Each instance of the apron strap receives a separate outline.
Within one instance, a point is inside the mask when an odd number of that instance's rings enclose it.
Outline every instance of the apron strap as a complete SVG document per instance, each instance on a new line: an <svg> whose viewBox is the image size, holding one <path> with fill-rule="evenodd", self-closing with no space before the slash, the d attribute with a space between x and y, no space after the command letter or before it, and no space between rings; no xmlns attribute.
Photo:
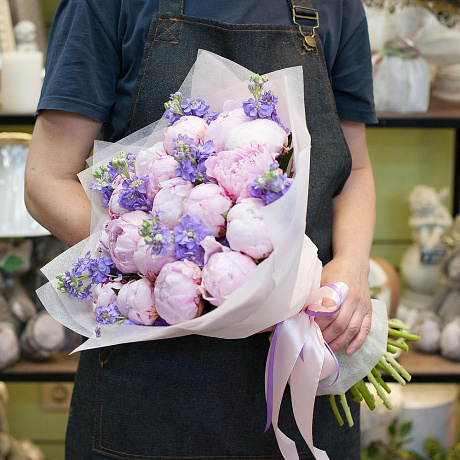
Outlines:
<svg viewBox="0 0 460 460"><path fill-rule="evenodd" d="M295 6L297 6L305 8L313 8L311 0L288 0L289 3L292 9Z"/></svg>
<svg viewBox="0 0 460 460"><path fill-rule="evenodd" d="M292 11L292 22L298 27L299 31L303 38L303 46L306 51L311 51L316 49L316 31L319 26L319 14L317 10L313 8L311 0L288 0ZM305 24L305 20L313 24L312 27L311 32L305 32L303 28Z"/></svg>
<svg viewBox="0 0 460 460"><path fill-rule="evenodd" d="M159 14L170 13L177 15L182 15L183 13L183 0L159 0L158 12Z"/></svg>

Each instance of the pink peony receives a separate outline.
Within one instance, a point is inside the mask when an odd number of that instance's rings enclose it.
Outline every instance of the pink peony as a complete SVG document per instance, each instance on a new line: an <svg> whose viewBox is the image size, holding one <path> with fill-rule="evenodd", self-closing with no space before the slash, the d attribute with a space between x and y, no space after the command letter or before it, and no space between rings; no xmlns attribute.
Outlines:
<svg viewBox="0 0 460 460"><path fill-rule="evenodd" d="M116 219L126 213L130 211L119 204L119 194L123 187L122 179L118 176L113 183L117 182L118 183L115 187L108 204L109 211L109 215L111 219Z"/></svg>
<svg viewBox="0 0 460 460"><path fill-rule="evenodd" d="M246 116L240 102L238 109L234 101L227 101L223 109L230 109L221 113L209 126L205 136L205 141L212 140L216 151L233 150L238 147L241 148L247 147L254 143L262 145L272 152L280 154L287 145L288 139L286 132L274 121L267 119L252 119Z"/></svg>
<svg viewBox="0 0 460 460"><path fill-rule="evenodd" d="M209 229L214 237L221 236L225 231L226 222L224 217L232 205L232 201L227 195L223 188L216 184L206 183L197 186L191 189L187 197L184 202L184 214L199 217L205 227Z"/></svg>
<svg viewBox="0 0 460 460"><path fill-rule="evenodd" d="M147 150L140 151L136 160L136 171L137 175L148 175L149 177L148 181L144 183L147 193L147 197L152 201L160 189L160 183L168 180L176 176L175 171L177 164L173 157L165 153L161 142L161 146L157 144L153 147Z"/></svg>
<svg viewBox="0 0 460 460"><path fill-rule="evenodd" d="M114 290L115 288L118 292L125 283L121 283L121 277L109 282L102 284L94 284L92 289L93 295L93 311L97 308L103 306L110 306L113 302L117 301L117 295Z"/></svg>
<svg viewBox="0 0 460 460"><path fill-rule="evenodd" d="M213 305L218 306L222 304L227 298L241 286L249 275L257 266L252 258L223 246L214 239L207 237L201 244L205 250L205 264L202 273L202 283L205 290L203 297Z"/></svg>
<svg viewBox="0 0 460 460"><path fill-rule="evenodd" d="M108 250L111 257L117 268L122 272L127 274L136 272L137 267L133 259L133 254L137 249L139 241L142 237L139 234L139 230L142 226L143 220L149 218L148 213L141 211L133 211L122 215L117 219L112 220L107 224L108 242Z"/></svg>
<svg viewBox="0 0 460 460"><path fill-rule="evenodd" d="M111 221L110 219L104 223L97 242L96 247L96 251L99 256L102 255L109 257L111 256L109 250L109 237L108 226Z"/></svg>
<svg viewBox="0 0 460 460"><path fill-rule="evenodd" d="M208 126L205 120L199 117L193 116L183 116L172 125L165 129L164 147L166 152L170 155L173 155L174 141L177 138L179 134L188 136L190 138L194 139L193 143L197 145L200 140L203 141Z"/></svg>
<svg viewBox="0 0 460 460"><path fill-rule="evenodd" d="M240 102L239 104L239 108L235 108L227 101L224 109L231 107L229 111L222 112L215 120L211 122L207 130L204 138L205 142L211 140L217 152L227 150L226 145L227 140L232 129L240 126L251 119L246 116Z"/></svg>
<svg viewBox="0 0 460 460"><path fill-rule="evenodd" d="M278 154L282 152L287 145L288 139L286 132L275 122L268 119L255 119L234 128L230 130L225 142L225 150L233 150L238 147L248 147L254 142L265 147L269 151L274 152Z"/></svg>
<svg viewBox="0 0 460 460"><path fill-rule="evenodd" d="M120 313L136 324L149 326L153 324L158 317L158 314L155 308L155 302L153 293L154 289L152 284L147 278L142 278L138 280L132 280L122 286L118 294L117 303L118 309Z"/></svg>
<svg viewBox="0 0 460 460"><path fill-rule="evenodd" d="M165 213L161 217L161 223L172 229L179 224L180 220L184 213L183 208L184 201L193 186L190 182L180 178L174 178L161 183L161 187L162 187L155 197L153 204L153 210Z"/></svg>
<svg viewBox="0 0 460 460"><path fill-rule="evenodd" d="M226 191L233 201L238 201L251 196L250 192L247 187L253 181L256 176L264 173L269 170L271 164L274 162L276 154L272 153L264 147L257 144L253 144L249 147L243 148L237 148L232 151L223 151L214 156L209 157L205 162L208 177L214 178Z"/></svg>
<svg viewBox="0 0 460 460"><path fill-rule="evenodd" d="M164 265L159 274L155 284L154 292L156 307L159 314L168 324L176 324L196 318L202 313L203 306L201 297L202 293L201 280L201 269L193 262L186 260L182 261L178 261Z"/></svg>
<svg viewBox="0 0 460 460"><path fill-rule="evenodd" d="M261 259L267 257L273 250L273 246L267 225L265 223L260 208L264 207L263 203L260 199L254 198L248 198L243 200L232 208L228 214L227 219L227 228L226 237L232 249L246 254L254 259Z"/></svg>
<svg viewBox="0 0 460 460"><path fill-rule="evenodd" d="M152 254L151 249L151 245L147 244L142 238L138 244L137 250L134 252L133 257L134 262L137 268L137 271L153 282L163 266L168 263L173 262L176 260L171 254L161 255Z"/></svg>

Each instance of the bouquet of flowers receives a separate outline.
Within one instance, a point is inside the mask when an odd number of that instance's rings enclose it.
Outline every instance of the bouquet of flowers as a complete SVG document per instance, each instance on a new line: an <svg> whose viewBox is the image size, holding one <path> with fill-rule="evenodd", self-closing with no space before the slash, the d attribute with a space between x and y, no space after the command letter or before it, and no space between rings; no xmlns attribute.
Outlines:
<svg viewBox="0 0 460 460"><path fill-rule="evenodd" d="M291 459L296 446L277 429L277 414L285 386L290 378L294 406L310 414L297 423L309 446L318 458L326 455L314 448L311 435L312 410L319 380L321 391L330 394L342 394L371 371L384 354L387 344L386 306L375 300L372 328L365 345L351 357L341 352L335 357L324 342L314 318L316 314L332 314L336 311L322 306L322 298L331 297L339 308L348 290L344 283L320 287L321 267L315 246L304 233L308 199L310 139L305 120L302 71L300 67L281 70L262 77L232 62L202 50L184 83L165 105L165 115L161 120L113 144L96 142L90 166L78 176L92 203L92 225L90 237L71 248L42 269L50 282L38 290L38 295L50 313L64 325L89 338L76 351L123 343L167 338L195 334L231 339L246 337L277 324L271 347L267 376L268 423L272 423L283 455Z"/></svg>

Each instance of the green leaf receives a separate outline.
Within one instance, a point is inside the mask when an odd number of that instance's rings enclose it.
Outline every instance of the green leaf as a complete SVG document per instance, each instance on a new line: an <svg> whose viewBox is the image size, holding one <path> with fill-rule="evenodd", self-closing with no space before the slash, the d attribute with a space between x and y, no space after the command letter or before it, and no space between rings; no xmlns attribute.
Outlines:
<svg viewBox="0 0 460 460"><path fill-rule="evenodd" d="M389 434L393 439L396 435L396 420L394 420L388 427L388 432Z"/></svg>
<svg viewBox="0 0 460 460"><path fill-rule="evenodd" d="M407 436L411 431L412 429L412 421L408 421L404 423L403 423L400 428L399 431L400 436L403 437Z"/></svg>
<svg viewBox="0 0 460 460"><path fill-rule="evenodd" d="M287 169L289 165L291 158L293 154L293 149L291 148L291 149L279 159L277 160L279 164L279 166L283 171L285 174L287 171Z"/></svg>
<svg viewBox="0 0 460 460"><path fill-rule="evenodd" d="M439 440L432 438L427 438L425 441L424 445L424 449L427 454L429 459L438 460L444 460L445 458L444 448L443 447Z"/></svg>
<svg viewBox="0 0 460 460"><path fill-rule="evenodd" d="M14 254L9 254L6 260L2 261L1 268L7 273L11 274L24 265L24 260Z"/></svg>

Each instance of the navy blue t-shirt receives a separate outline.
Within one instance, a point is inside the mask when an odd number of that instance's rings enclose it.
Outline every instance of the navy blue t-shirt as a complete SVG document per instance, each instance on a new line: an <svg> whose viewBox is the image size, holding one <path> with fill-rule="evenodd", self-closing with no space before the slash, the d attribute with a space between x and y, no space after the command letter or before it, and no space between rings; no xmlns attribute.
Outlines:
<svg viewBox="0 0 460 460"><path fill-rule="evenodd" d="M108 130L112 134L109 140L115 141L124 136L131 106L131 98L136 86L149 26L153 16L158 11L158 0L61 0L51 30L48 47L45 79L38 110L55 109L77 113L111 125ZM361 0L313 0L313 6L319 11L320 25L318 33L323 44L326 63L340 119L369 123L376 122L373 97L371 58L366 18ZM292 25L292 15L288 0L264 0L262 9L260 0L210 0L204 1L184 0L184 15L206 18L232 24L271 24Z"/></svg>

